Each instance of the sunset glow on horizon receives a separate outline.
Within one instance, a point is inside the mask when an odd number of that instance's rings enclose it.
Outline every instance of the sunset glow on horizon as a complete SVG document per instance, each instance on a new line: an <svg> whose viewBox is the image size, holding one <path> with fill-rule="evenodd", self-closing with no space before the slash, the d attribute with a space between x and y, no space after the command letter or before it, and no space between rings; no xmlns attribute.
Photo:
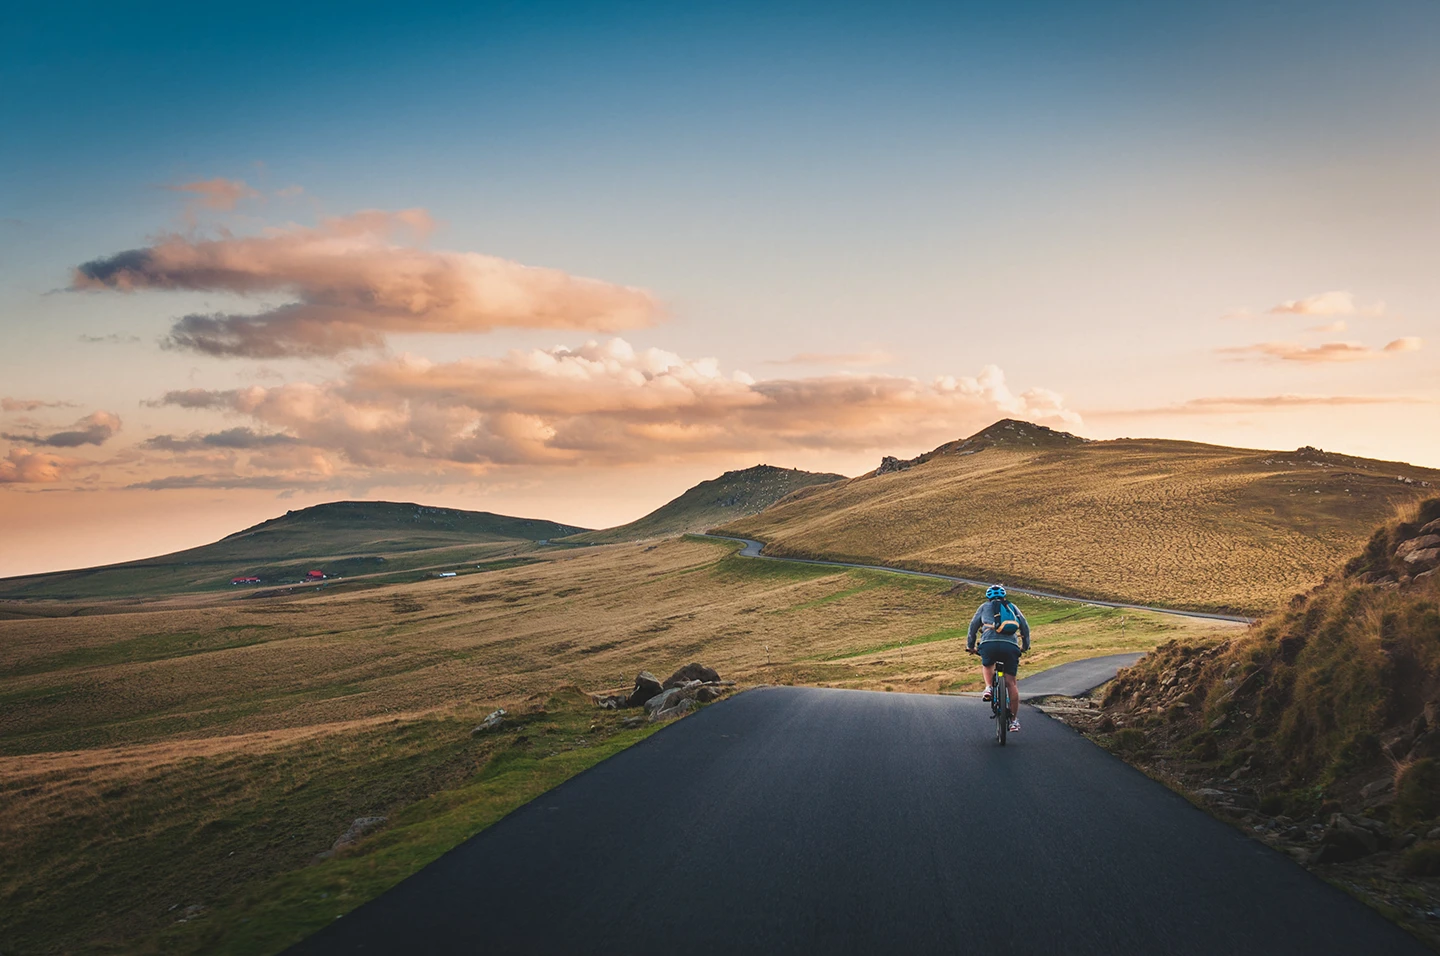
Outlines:
<svg viewBox="0 0 1440 956"><path fill-rule="evenodd" d="M1440 468L1440 75L1433 54L1440 4L1390 0L1360 8L1345 4L1087 5L755 5L698 11L659 5L424 6L396 11L262 5L241 16L63 5L17 14L0 115L10 135L0 170L0 576L102 564L201 544L287 510L344 497L412 501L603 527L637 518L701 479L759 463L859 475L887 455L909 457L1009 416L1096 438L1161 437L1267 449L1305 445Z"/></svg>

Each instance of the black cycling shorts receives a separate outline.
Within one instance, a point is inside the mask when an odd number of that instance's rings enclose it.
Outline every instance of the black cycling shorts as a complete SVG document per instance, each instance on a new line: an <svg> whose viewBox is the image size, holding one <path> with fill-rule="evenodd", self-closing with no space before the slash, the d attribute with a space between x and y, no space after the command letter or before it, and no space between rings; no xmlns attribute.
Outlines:
<svg viewBox="0 0 1440 956"><path fill-rule="evenodd" d="M1004 666L1004 673L1014 677L1018 672L1021 651L1018 646L1000 641L992 641L979 644L978 647L981 657L982 664L988 667L1001 662Z"/></svg>

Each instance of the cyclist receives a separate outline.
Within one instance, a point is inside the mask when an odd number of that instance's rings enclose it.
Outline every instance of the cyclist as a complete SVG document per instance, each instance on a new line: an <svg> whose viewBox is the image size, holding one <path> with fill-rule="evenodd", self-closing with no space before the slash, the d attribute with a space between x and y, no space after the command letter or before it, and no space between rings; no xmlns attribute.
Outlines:
<svg viewBox="0 0 1440 956"><path fill-rule="evenodd" d="M997 662L1004 662L1010 710L1009 733L1020 731L1018 717L1019 697L1016 677L1020 655L1030 650L1030 629L1022 612L1007 599L1005 586L997 583L986 589L986 602L977 609L970 624L967 637L967 652L976 653L977 635L985 686L983 700L990 701L993 695L994 673Z"/></svg>

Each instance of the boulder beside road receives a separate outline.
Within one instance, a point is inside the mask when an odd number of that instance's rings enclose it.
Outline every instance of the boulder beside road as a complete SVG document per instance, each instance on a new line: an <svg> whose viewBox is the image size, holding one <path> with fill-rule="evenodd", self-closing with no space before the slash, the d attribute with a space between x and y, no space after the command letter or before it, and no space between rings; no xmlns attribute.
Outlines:
<svg viewBox="0 0 1440 956"><path fill-rule="evenodd" d="M650 671L641 671L636 678L634 688L626 702L626 706L634 707L641 706L665 689L659 680Z"/></svg>
<svg viewBox="0 0 1440 956"><path fill-rule="evenodd" d="M714 702L731 691L734 681L722 681L717 671L700 663L690 663L677 670L663 683L650 671L641 671L636 677L633 689L628 695L611 693L591 694L592 699L598 707L611 710L643 706L651 721L670 719L692 711L698 704Z"/></svg>
<svg viewBox="0 0 1440 956"><path fill-rule="evenodd" d="M718 673L713 669L698 663L690 663L674 672L663 684L663 688L667 689L698 681L703 683L718 682L720 678Z"/></svg>

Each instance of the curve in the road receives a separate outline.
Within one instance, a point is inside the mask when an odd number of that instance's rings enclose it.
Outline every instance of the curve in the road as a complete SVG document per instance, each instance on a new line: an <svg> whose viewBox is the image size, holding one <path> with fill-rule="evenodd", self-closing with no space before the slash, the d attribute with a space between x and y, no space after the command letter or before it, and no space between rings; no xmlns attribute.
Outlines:
<svg viewBox="0 0 1440 956"><path fill-rule="evenodd" d="M704 532L696 536L742 543L738 554L743 557L792 562L814 565L880 571L959 583L983 588L988 586L989 582L932 572L831 560L773 556L761 553L765 543L756 540ZM1123 609L1139 610L1194 618L1250 624L1254 619L1241 616L1158 607L1066 595L1048 591L1019 587L1006 587L1009 592L1062 601Z"/></svg>
<svg viewBox="0 0 1440 956"><path fill-rule="evenodd" d="M1057 695L1073 697L1087 693L1104 684L1115 677L1119 669L1135 664L1145 654L1136 652L1089 658L1058 665L1018 681L1018 687L1025 699L1044 696Z"/></svg>
<svg viewBox="0 0 1440 956"><path fill-rule="evenodd" d="M1427 952L1414 938L1272 849L1242 835L1052 719L1026 711L1023 731L996 747L987 704L959 697L779 687L752 690L706 708L587 771L516 811L378 898L336 921L292 950L292 955L577 953L605 949L640 955L653 953L1018 954L1331 954Z"/></svg>

